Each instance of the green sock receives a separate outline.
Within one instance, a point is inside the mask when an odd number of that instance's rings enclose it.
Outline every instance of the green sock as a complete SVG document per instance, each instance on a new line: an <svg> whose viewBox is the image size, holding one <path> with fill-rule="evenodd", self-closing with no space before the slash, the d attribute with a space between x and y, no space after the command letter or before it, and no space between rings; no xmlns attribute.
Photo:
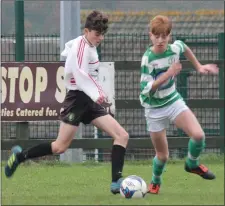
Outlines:
<svg viewBox="0 0 225 206"><path fill-rule="evenodd" d="M160 160L155 156L153 160L153 169L152 182L157 184L158 182L160 185L161 181L161 175L164 169L166 162L164 162Z"/></svg>
<svg viewBox="0 0 225 206"><path fill-rule="evenodd" d="M199 158L200 154L204 148L205 146L205 139L203 138L202 140L198 141L191 139L189 140L188 147L188 156L186 160L186 162L188 166L188 167L193 168L194 168L198 167L199 163Z"/></svg>

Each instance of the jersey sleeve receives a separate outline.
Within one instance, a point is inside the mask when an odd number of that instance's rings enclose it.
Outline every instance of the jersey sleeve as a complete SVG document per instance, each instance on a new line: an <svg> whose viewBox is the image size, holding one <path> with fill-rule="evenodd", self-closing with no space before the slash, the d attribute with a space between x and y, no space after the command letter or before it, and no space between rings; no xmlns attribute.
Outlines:
<svg viewBox="0 0 225 206"><path fill-rule="evenodd" d="M152 92L151 93L152 86L154 82L153 70L154 68L150 65L148 63L148 56L143 55L145 56L142 57L141 68L141 77L140 84L141 94L145 96L150 97L150 96Z"/></svg>
<svg viewBox="0 0 225 206"><path fill-rule="evenodd" d="M186 49L186 45L183 41L179 40L175 40L177 41L174 41L173 45L175 46L178 51L178 52L180 55L184 53Z"/></svg>
<svg viewBox="0 0 225 206"><path fill-rule="evenodd" d="M86 44L82 39L80 43L81 44L74 43L69 53L68 54L65 64L66 69L72 72L77 86L85 93L95 102L97 102L99 98L103 97L104 95L102 89L98 83L94 80L88 72L89 56L88 48Z"/></svg>

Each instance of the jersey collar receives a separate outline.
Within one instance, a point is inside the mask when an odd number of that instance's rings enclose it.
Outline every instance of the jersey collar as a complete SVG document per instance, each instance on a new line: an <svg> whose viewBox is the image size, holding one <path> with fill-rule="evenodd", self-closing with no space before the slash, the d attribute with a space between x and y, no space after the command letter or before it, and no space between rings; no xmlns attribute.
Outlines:
<svg viewBox="0 0 225 206"><path fill-rule="evenodd" d="M86 38L84 34L82 37L85 42L91 47L96 47L90 43Z"/></svg>

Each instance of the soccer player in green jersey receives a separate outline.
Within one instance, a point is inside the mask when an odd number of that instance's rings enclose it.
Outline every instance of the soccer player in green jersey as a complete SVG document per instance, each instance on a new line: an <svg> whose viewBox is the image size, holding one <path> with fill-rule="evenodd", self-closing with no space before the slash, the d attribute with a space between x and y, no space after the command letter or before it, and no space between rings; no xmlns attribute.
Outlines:
<svg viewBox="0 0 225 206"><path fill-rule="evenodd" d="M179 93L177 92L174 80L175 76L178 75L182 68L182 66L179 59L182 53L190 61L198 72L202 74L218 74L218 67L214 64L210 64L202 65L197 59L189 47L183 42L177 39L172 45L169 42L171 36L172 24L168 17L159 15L151 20L150 25L150 30L149 35L153 45L147 49L142 58L141 67L141 77L140 88L141 86L140 100L142 105L145 109L145 114L148 130L150 133L151 139L155 149L156 155L153 160L153 173L151 182L149 185L149 193L158 194L161 183L161 176L169 156L168 144L166 134L166 130L168 127L170 121L174 123L176 127L182 129L190 138L188 145L188 156L185 162L185 171L199 175L205 179L211 180L215 178L215 175L205 166L199 163L199 156L205 145L205 134L193 112L187 106Z"/></svg>

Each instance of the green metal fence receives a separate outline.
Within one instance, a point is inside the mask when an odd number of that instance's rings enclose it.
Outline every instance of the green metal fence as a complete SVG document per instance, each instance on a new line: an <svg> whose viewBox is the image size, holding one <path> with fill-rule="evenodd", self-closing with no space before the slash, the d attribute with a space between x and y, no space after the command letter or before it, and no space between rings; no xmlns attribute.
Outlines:
<svg viewBox="0 0 225 206"><path fill-rule="evenodd" d="M102 61L140 61L143 54L150 43L148 35L132 34L107 34L99 49L99 53ZM199 75L195 71L181 72L181 74L177 79L178 90L186 100L193 99L217 99L224 98L224 73L217 76L210 75L208 76ZM199 35L173 34L172 40L179 39L184 41L194 52L199 60L218 60L224 59L224 44L224 33L215 35L205 34ZM60 42L59 35L26 35L25 40L25 61L47 61L51 62L60 60ZM115 80L116 100L138 100L139 90L140 73L137 67L137 71L133 70L128 72L123 70L117 70ZM149 135L146 129L146 124L143 109L116 109L116 118L132 137L145 137ZM223 109L215 108L193 108L193 111L197 116L206 134L210 136L224 136L224 116ZM38 138L47 138L51 139L57 137L59 123L55 121L51 122L29 122L29 133L31 139ZM10 62L15 60L15 35L9 35L5 36L1 35L1 55L2 61ZM16 123L2 123L2 138L8 139L16 137ZM168 136L184 136L184 134L172 125L167 132ZM83 138L93 136L94 132L93 126L87 126L83 128Z"/></svg>
<svg viewBox="0 0 225 206"><path fill-rule="evenodd" d="M59 35L25 35L25 49L24 47L25 52L24 53L25 61L48 61L46 62L59 61L60 59L60 46ZM8 62L17 60L16 59L15 45L15 34L11 34L13 35L1 35L1 55L2 61Z"/></svg>
<svg viewBox="0 0 225 206"><path fill-rule="evenodd" d="M150 43L149 38L147 34L114 34L110 33L106 35L104 40L100 46L101 56L102 61L125 61L140 60L143 54ZM25 61L59 61L60 57L60 39L58 34L54 34L52 35L25 35ZM213 60L217 60L219 57L219 49L218 45L219 39L220 34L205 34L197 35L189 34L191 35L181 34L172 34L172 40L180 39L186 42L194 52L198 58L204 60L208 59ZM15 35L1 35L1 55L2 61L15 61Z"/></svg>

